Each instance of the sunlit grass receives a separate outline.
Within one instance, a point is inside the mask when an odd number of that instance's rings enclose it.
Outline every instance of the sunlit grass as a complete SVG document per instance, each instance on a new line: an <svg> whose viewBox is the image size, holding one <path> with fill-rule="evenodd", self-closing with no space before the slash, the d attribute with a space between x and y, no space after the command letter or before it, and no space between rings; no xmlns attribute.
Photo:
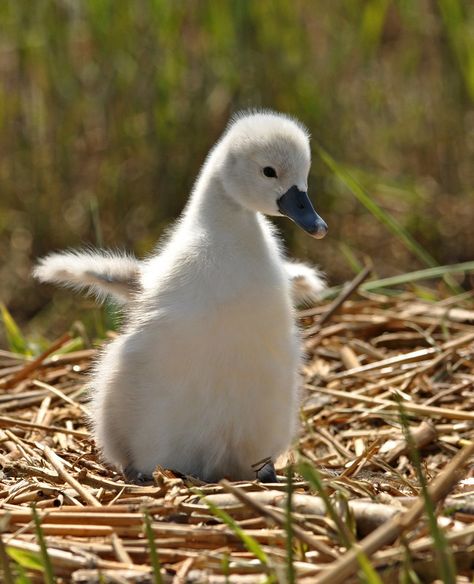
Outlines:
<svg viewBox="0 0 474 584"><path fill-rule="evenodd" d="M0 3L2 74L5 82L0 85L0 134L2 191L0 199L0 254L3 259L0 297L15 315L29 321L46 303L52 292L35 286L29 276L33 259L49 251L85 243L130 249L141 255L150 251L165 228L180 212L204 157L236 109L267 106L296 116L309 126L314 144L323 143L340 170L355 169L356 186L342 173L350 192L334 183L334 171L315 157L310 185L330 229L328 239L315 245L288 228L291 249L327 267L332 282L351 274L349 262L332 260L340 243L355 258L370 254L389 273L464 260L465 249L474 244L468 228L464 238L449 236L468 216L472 183L469 174L473 153L469 127L474 88L474 4L455 0L439 0L434 3L380 1L331 3L299 1L290 6L287 1L174 3L166 2L117 3L112 0L73 2L7 0ZM364 192L379 205L368 212L382 221L366 238L367 208L354 207L350 188L365 205ZM360 177L366 173L379 185L393 185L380 201ZM413 184L411 199L398 202L396 185ZM386 214L393 203L398 213Z"/></svg>

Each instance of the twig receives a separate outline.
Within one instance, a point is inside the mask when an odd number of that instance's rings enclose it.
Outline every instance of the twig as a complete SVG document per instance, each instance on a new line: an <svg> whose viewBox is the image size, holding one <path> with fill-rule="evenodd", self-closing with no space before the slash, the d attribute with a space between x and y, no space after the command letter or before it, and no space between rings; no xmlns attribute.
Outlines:
<svg viewBox="0 0 474 584"><path fill-rule="evenodd" d="M439 417L451 419L466 420L474 420L474 413L461 410L460 411L446 408L432 407L403 401L403 406L406 411L414 414ZM398 409L398 403L374 397L370 397L362 395L333 389L323 388L312 385L305 385L310 390L340 398L350 401L361 402L373 405L379 405L384 406L384 409Z"/></svg>
<svg viewBox="0 0 474 584"><path fill-rule="evenodd" d="M330 305L326 312L322 314L315 326L305 331L305 337L311 336L317 333L320 329L340 307L357 289L367 278L370 274L372 270L372 265L367 265L351 282L346 285L334 301Z"/></svg>
<svg viewBox="0 0 474 584"><path fill-rule="evenodd" d="M69 429L30 422L16 418L6 417L8 416L0 416L0 427L7 427L16 426L21 428L25 428L41 430L50 433L60 433L67 434L81 438L89 438L89 433L84 431L74 430Z"/></svg>
<svg viewBox="0 0 474 584"><path fill-rule="evenodd" d="M60 458L47 446L41 446L46 457L61 478L66 482L90 505L97 507L102 507L101 503L70 474L66 470Z"/></svg>
<svg viewBox="0 0 474 584"><path fill-rule="evenodd" d="M468 344L474 340L474 333L470 333L458 338L447 342L438 348L432 348L422 349L408 353L399 355L361 366L328 376L326 380L340 379L390 366L422 360L442 352L449 352L462 346Z"/></svg>
<svg viewBox="0 0 474 584"><path fill-rule="evenodd" d="M77 402L68 396L57 388L47 383L43 382L39 380L33 380L33 385L47 390L63 400L67 403L82 410L83 413L87 415L89 412L87 408L82 404Z"/></svg>
<svg viewBox="0 0 474 584"><path fill-rule="evenodd" d="M429 421L423 420L419 426L411 430L411 435L416 448L420 449L428 445L436 439L437 434L435 426ZM405 440L401 440L389 451L384 454L384 458L387 464L391 464L403 454L409 451L409 446Z"/></svg>
<svg viewBox="0 0 474 584"><path fill-rule="evenodd" d="M43 353L23 367L20 371L13 375L10 379L6 379L4 382L5 387L12 387L20 381L24 379L37 369L46 358L57 350L71 339L71 334L66 333L56 341L46 350Z"/></svg>

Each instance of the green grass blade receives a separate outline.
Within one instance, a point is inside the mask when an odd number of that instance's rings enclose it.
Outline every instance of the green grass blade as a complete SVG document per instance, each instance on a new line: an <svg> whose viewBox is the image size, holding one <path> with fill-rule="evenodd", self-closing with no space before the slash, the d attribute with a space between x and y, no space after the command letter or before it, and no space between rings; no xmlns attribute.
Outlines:
<svg viewBox="0 0 474 584"><path fill-rule="evenodd" d="M369 0L365 5L363 9L360 30L361 39L366 52L370 54L376 50L379 44L383 29L389 4L389 0Z"/></svg>
<svg viewBox="0 0 474 584"><path fill-rule="evenodd" d="M44 580L45 584L55 584L56 581L54 575L52 564L48 553L47 546L41 526L41 522L38 514L34 505L32 507L32 511L36 537L40 548L41 563L42 563L44 570Z"/></svg>
<svg viewBox="0 0 474 584"><path fill-rule="evenodd" d="M450 265L438 266L412 272L395 276L364 283L360 288L368 291L386 287L387 288L426 279L442 278L447 275L463 272L474 271L474 261L471 261L462 263Z"/></svg>
<svg viewBox="0 0 474 584"><path fill-rule="evenodd" d="M360 289L366 291L374 291L382 289L387 289L423 280L442 278L447 275L458 273L474 271L474 261L471 261L463 263L433 267L381 279L366 282L361 285ZM321 299L327 299L336 296L342 288L342 286L335 286L328 289L321 293Z"/></svg>
<svg viewBox="0 0 474 584"><path fill-rule="evenodd" d="M144 522L145 532L148 542L150 553L150 560L153 572L153 578L154 584L162 584L161 567L158 554L156 547L155 536L151 525L151 521L149 513L145 509L144 514Z"/></svg>
<svg viewBox="0 0 474 584"><path fill-rule="evenodd" d="M358 260L356 256L350 247L346 243L342 242L339 244L339 248L342 254L343 255L352 271L356 274L363 270L364 267L362 263Z"/></svg>
<svg viewBox="0 0 474 584"><path fill-rule="evenodd" d="M287 471L287 494L285 508L285 515L286 523L285 521L286 540L287 562L287 584L293 584L296 582L296 575L294 565L294 537L292 523L292 507L293 485L293 469L291 465L289 465Z"/></svg>
<svg viewBox="0 0 474 584"><path fill-rule="evenodd" d="M448 542L438 524L434 505L429 493L426 478L422 468L420 455L416 446L409 428L408 417L402 403L401 399L399 399L399 407L400 421L405 439L409 448L410 456L418 478L420 485L430 532L433 539L435 550L436 550L435 559L438 565L439 573L444 584L456 584L456 568L455 561Z"/></svg>
<svg viewBox="0 0 474 584"><path fill-rule="evenodd" d="M315 146L321 158L330 169L368 211L390 230L393 234L397 236L407 249L411 252L424 264L428 266L436 266L437 262L409 233L397 220L379 206L370 196L367 192L345 168L334 160L321 146Z"/></svg>
<svg viewBox="0 0 474 584"><path fill-rule="evenodd" d="M258 542L244 531L234 520L230 515L210 501L206 499L203 493L199 491L196 491L201 497L204 503L216 517L220 519L225 524L241 539L248 551L255 555L256 558L260 560L264 565L269 566L269 560L266 554Z"/></svg>
<svg viewBox="0 0 474 584"><path fill-rule="evenodd" d="M364 552L358 548L358 545L351 533L335 509L325 488L321 477L318 471L307 461L301 461L298 468L299 472L308 482L312 488L316 490L321 498L322 498L329 516L337 527L340 539L347 549L354 547L356 551L357 560L362 571L363 575L363 580L368 584L383 584L375 569Z"/></svg>
<svg viewBox="0 0 474 584"><path fill-rule="evenodd" d="M15 321L6 307L3 303L0 303L0 310L4 326L8 344L11 351L25 355L29 355L30 353L27 342Z"/></svg>
<svg viewBox="0 0 474 584"><path fill-rule="evenodd" d="M469 97L474 103L474 36L470 34L468 20L469 18L465 12L465 8L461 0L438 0L438 4L442 22L445 30L447 38Z"/></svg>
<svg viewBox="0 0 474 584"><path fill-rule="evenodd" d="M221 563L222 572L225 578L225 584L230 584L230 558L228 553L224 553Z"/></svg>
<svg viewBox="0 0 474 584"><path fill-rule="evenodd" d="M368 584L384 584L380 578L372 564L370 562L366 554L361 551L357 552L357 558L358 562L363 574L363 580Z"/></svg>
<svg viewBox="0 0 474 584"><path fill-rule="evenodd" d="M39 554L34 552L23 550L9 546L7 546L6 551L9 557L21 567L26 569L39 571L44 573L44 567L41 558Z"/></svg>
<svg viewBox="0 0 474 584"><path fill-rule="evenodd" d="M26 572L24 568L17 564L15 568L18 573L16 574L14 584L33 584L33 582L26 574Z"/></svg>
<svg viewBox="0 0 474 584"><path fill-rule="evenodd" d="M52 356L68 354L73 352L78 351L84 348L84 340L80 337L75 337L66 343L56 351L54 352Z"/></svg>
<svg viewBox="0 0 474 584"><path fill-rule="evenodd" d="M403 535L401 538L401 542L404 548L403 561L401 569L400 580L400 584L423 584L415 571L412 561L408 544L405 537Z"/></svg>
<svg viewBox="0 0 474 584"><path fill-rule="evenodd" d="M343 523L339 514L335 511L334 507L326 490L319 472L308 462L302 461L299 466L299 472L308 482L312 488L316 490L321 498L322 498L329 516L336 526L337 527L342 544L347 548L351 548L354 542L349 531Z"/></svg>

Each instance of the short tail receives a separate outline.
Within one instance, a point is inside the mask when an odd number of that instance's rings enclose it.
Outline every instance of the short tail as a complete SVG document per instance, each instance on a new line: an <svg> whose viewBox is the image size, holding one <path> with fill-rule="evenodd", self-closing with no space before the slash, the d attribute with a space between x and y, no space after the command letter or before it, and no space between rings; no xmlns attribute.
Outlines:
<svg viewBox="0 0 474 584"><path fill-rule="evenodd" d="M93 251L71 251L51 254L41 259L34 270L33 275L42 282L58 284L78 290L86 290L102 301L109 296L121 304L128 302L139 287L139 282L141 263L135 258L128 255L95 250Z"/></svg>

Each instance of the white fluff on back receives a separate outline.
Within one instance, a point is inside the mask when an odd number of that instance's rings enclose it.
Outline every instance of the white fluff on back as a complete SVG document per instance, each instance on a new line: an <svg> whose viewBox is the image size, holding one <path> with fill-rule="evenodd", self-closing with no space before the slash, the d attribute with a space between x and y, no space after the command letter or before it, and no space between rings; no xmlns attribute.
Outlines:
<svg viewBox="0 0 474 584"><path fill-rule="evenodd" d="M122 335L108 345L98 363L91 383L93 432L97 443L107 461L122 468L130 467L149 475L158 464L212 482L225 476L235 480L256 478L251 465L266 457L275 458L289 446L296 432L301 348L293 310L290 281L308 282L299 296L312 295L324 286L314 268L284 261L276 232L261 214L278 215L277 199L294 185L306 192L311 158L307 131L296 121L269 111L236 116L205 162L186 207L167 240L153 257L140 264L138 275L140 293L128 304L128 318ZM261 170L268 165L277 169L278 179L268 179Z"/></svg>

